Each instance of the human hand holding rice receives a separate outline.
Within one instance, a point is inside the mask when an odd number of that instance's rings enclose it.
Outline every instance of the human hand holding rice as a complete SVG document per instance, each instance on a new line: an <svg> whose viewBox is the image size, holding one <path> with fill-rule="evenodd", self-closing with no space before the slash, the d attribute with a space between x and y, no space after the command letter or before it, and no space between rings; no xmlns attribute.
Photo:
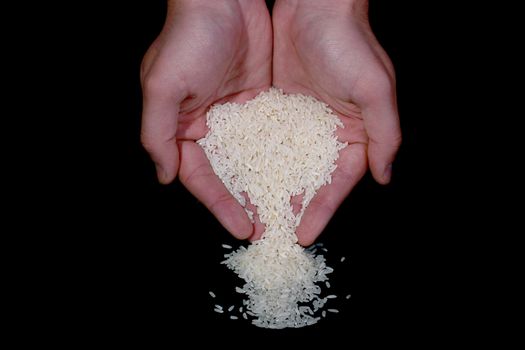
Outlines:
<svg viewBox="0 0 525 350"><path fill-rule="evenodd" d="M230 101L242 102L252 98L260 92L269 88L271 84L271 68L272 34L270 17L264 1L236 1L181 0L169 1L166 22L162 32L147 52L142 63L141 79L143 90L143 112L141 138L144 146L155 163L159 181L165 184L170 183L177 175L186 188L201 201L236 238L245 239L253 235L253 226L242 207L232 196L214 173L203 151L195 142L206 134L206 112L212 104Z"/></svg>
<svg viewBox="0 0 525 350"><path fill-rule="evenodd" d="M170 183L178 173L181 181L219 220L227 230L240 239L259 239L264 229L260 224L252 224L243 209L214 174L207 159L195 142L206 134L206 112L212 104L230 101L245 102L272 85L272 20L263 1L183 1L168 1L168 13L164 29L145 56L141 75L144 93L142 141L155 163L160 183ZM339 140L350 145L340 152L332 183L321 188L311 202L297 231L300 243L307 246L316 239L343 200L365 173L368 163L375 179L382 184L390 182L392 162L401 140L396 102L394 72L388 57L373 36L367 20L367 1L352 0L340 1L308 1L277 0L273 10L273 84L288 93L299 93L313 96L329 105L346 127L337 131ZM301 196L295 196L294 205L301 201Z"/></svg>
<svg viewBox="0 0 525 350"><path fill-rule="evenodd" d="M334 270L326 265L324 256L301 248L314 242L343 200L365 173L368 163L375 179L384 185L390 181L392 164L401 140L395 93L394 71L389 59L376 40L367 22L367 0L319 1L277 0L271 18L263 0L222 1L168 0L168 13L164 29L144 57L141 77L144 93L142 142L155 163L160 183L170 183L178 173L181 181L217 218L227 230L240 239L248 238L254 243L227 254L224 263L245 281L244 287L235 289L245 296L243 318L251 317L254 325L270 328L301 327L313 324L326 315L325 304L336 295L321 296L320 281L329 288L328 275Z"/></svg>
<svg viewBox="0 0 525 350"><path fill-rule="evenodd" d="M318 322L313 314L325 304L315 283L327 280L326 273L330 272L322 256L305 253L297 243L305 246L314 242L345 197L366 172L368 162L375 180L384 185L390 181L392 164L401 140L396 102L394 73L391 63L373 35L367 21L367 0L321 1L277 0L273 12L273 42L271 19L263 1L169 1L167 21L163 31L146 54L141 75L144 91L142 141L155 163L160 183L170 183L178 173L181 181L218 219L235 237L257 242L230 255L225 263L247 282L242 292L248 295L247 307L256 317L253 324L274 328L302 326ZM269 285L266 270L257 270L263 266L273 266L279 277ZM313 302L313 310L297 309L298 302ZM288 290L292 296L282 301L282 290ZM272 84L282 90L273 89L266 91Z"/></svg>
<svg viewBox="0 0 525 350"><path fill-rule="evenodd" d="M348 143L348 147L340 151L336 169L332 176L332 183L321 188L311 202L297 231L300 243L307 246L317 238L344 199L366 172L368 164L376 181L384 185L390 182L393 161L401 141L401 134L397 109L394 69L388 57L375 38L368 23L368 0L331 0L321 1L277 0L273 11L274 42L273 47L273 85L289 93L299 93L313 96L329 105L344 125L345 129L338 129L337 134L340 141Z"/></svg>

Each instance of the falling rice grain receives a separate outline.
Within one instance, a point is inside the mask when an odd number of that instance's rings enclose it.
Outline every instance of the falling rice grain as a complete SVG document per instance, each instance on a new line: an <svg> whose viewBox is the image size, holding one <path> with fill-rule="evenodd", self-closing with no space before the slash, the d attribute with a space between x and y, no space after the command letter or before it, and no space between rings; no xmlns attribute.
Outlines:
<svg viewBox="0 0 525 350"><path fill-rule="evenodd" d="M304 327L315 323L320 319L313 316L328 300L320 297L321 288L316 284L321 281L326 282L333 269L327 266L322 255L315 256L317 246L326 251L322 244L317 244L307 251L297 244L296 230L309 203L321 187L332 182L332 172L336 169L339 152L348 145L339 141L335 133L338 128L344 128L343 124L327 105L309 96L284 94L281 90L272 88L244 104L228 103L214 106L208 111L206 121L209 131L205 137L197 141L204 151L215 173L233 196L244 208L249 217L255 214L246 207L247 200L256 207L260 222L266 226L261 239L226 255L223 263L247 283L241 288L246 296L242 303L254 313L245 312L255 318L251 324L260 327L269 328ZM300 213L294 213L290 201L293 196L302 193ZM222 247L232 249L227 244Z"/></svg>

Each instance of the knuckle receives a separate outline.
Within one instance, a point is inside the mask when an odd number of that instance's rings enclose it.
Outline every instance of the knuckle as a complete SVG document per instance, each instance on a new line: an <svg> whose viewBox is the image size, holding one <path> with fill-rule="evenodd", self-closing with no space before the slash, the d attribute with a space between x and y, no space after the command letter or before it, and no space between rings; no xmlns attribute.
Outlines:
<svg viewBox="0 0 525 350"><path fill-rule="evenodd" d="M373 88L377 93L385 95L390 95L394 92L395 84L392 78L384 71L374 74L371 78L371 84Z"/></svg>
<svg viewBox="0 0 525 350"><path fill-rule="evenodd" d="M217 207L224 204L229 204L233 199L233 197L228 193L222 193L210 203L209 207L210 211L214 212L214 214L217 210Z"/></svg>
<svg viewBox="0 0 525 350"><path fill-rule="evenodd" d="M147 51L146 52L142 60L140 70L140 75L141 81L143 81L145 76L152 66L152 63L159 52L158 41L159 43L158 37L151 45Z"/></svg>
<svg viewBox="0 0 525 350"><path fill-rule="evenodd" d="M376 136L377 137L370 138L370 142L378 146L385 151L390 150L394 152L401 146L402 140L402 136L399 130L392 132L391 130L385 131Z"/></svg>
<svg viewBox="0 0 525 350"><path fill-rule="evenodd" d="M155 153L158 148L158 143L156 139L147 133L146 133L142 131L141 134L141 138L140 138L142 146L145 148L148 153Z"/></svg>
<svg viewBox="0 0 525 350"><path fill-rule="evenodd" d="M402 137L401 133L396 134L393 140L393 145L397 148L399 148L401 146L402 142Z"/></svg>
<svg viewBox="0 0 525 350"><path fill-rule="evenodd" d="M144 82L145 77L147 74L147 69L148 65L146 61L146 57L145 56L141 63L140 70L140 76L141 82Z"/></svg>
<svg viewBox="0 0 525 350"><path fill-rule="evenodd" d="M385 64L387 72L391 80L395 82L395 78L396 76L395 72L395 68L392 62L389 59L385 61Z"/></svg>
<svg viewBox="0 0 525 350"><path fill-rule="evenodd" d="M402 138L401 133L396 133L391 135L390 135L384 140L384 144L393 149L394 150L396 150L401 146L402 142Z"/></svg>
<svg viewBox="0 0 525 350"><path fill-rule="evenodd" d="M169 90L165 81L166 80L157 75L150 74L146 74L143 79L142 84L143 90L146 95L163 95L170 91Z"/></svg>
<svg viewBox="0 0 525 350"><path fill-rule="evenodd" d="M361 78L357 87L358 90L361 95L362 100L367 101L370 103L376 102L385 99L385 96L395 96L395 82L393 78L386 72L382 70L375 70L370 72Z"/></svg>

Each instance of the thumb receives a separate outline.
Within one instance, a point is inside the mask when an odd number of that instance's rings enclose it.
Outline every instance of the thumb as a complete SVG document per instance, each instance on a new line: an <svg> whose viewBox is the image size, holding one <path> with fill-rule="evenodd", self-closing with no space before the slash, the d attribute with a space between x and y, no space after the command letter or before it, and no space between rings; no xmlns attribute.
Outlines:
<svg viewBox="0 0 525 350"><path fill-rule="evenodd" d="M163 84L162 80L149 79L145 78L143 86L143 109L141 133L141 142L150 155L155 164L159 181L165 185L173 181L177 174L179 166L179 152L176 140L177 123L180 103L183 99L182 89L172 88L172 84Z"/></svg>
<svg viewBox="0 0 525 350"><path fill-rule="evenodd" d="M402 140L396 100L395 91L390 85L388 88L379 90L373 97L367 100L363 107L362 112L365 128L369 138L368 151L368 157L370 169L373 176L376 181L381 184L389 184L391 177L392 165Z"/></svg>

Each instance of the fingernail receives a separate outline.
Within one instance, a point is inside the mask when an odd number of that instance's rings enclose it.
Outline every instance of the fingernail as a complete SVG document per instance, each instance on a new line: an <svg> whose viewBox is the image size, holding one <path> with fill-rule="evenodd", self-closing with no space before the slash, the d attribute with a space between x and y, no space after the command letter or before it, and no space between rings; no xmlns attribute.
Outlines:
<svg viewBox="0 0 525 350"><path fill-rule="evenodd" d="M386 183L390 182L391 177L392 173L392 164L390 164L385 168L384 175L384 179L386 182Z"/></svg>

